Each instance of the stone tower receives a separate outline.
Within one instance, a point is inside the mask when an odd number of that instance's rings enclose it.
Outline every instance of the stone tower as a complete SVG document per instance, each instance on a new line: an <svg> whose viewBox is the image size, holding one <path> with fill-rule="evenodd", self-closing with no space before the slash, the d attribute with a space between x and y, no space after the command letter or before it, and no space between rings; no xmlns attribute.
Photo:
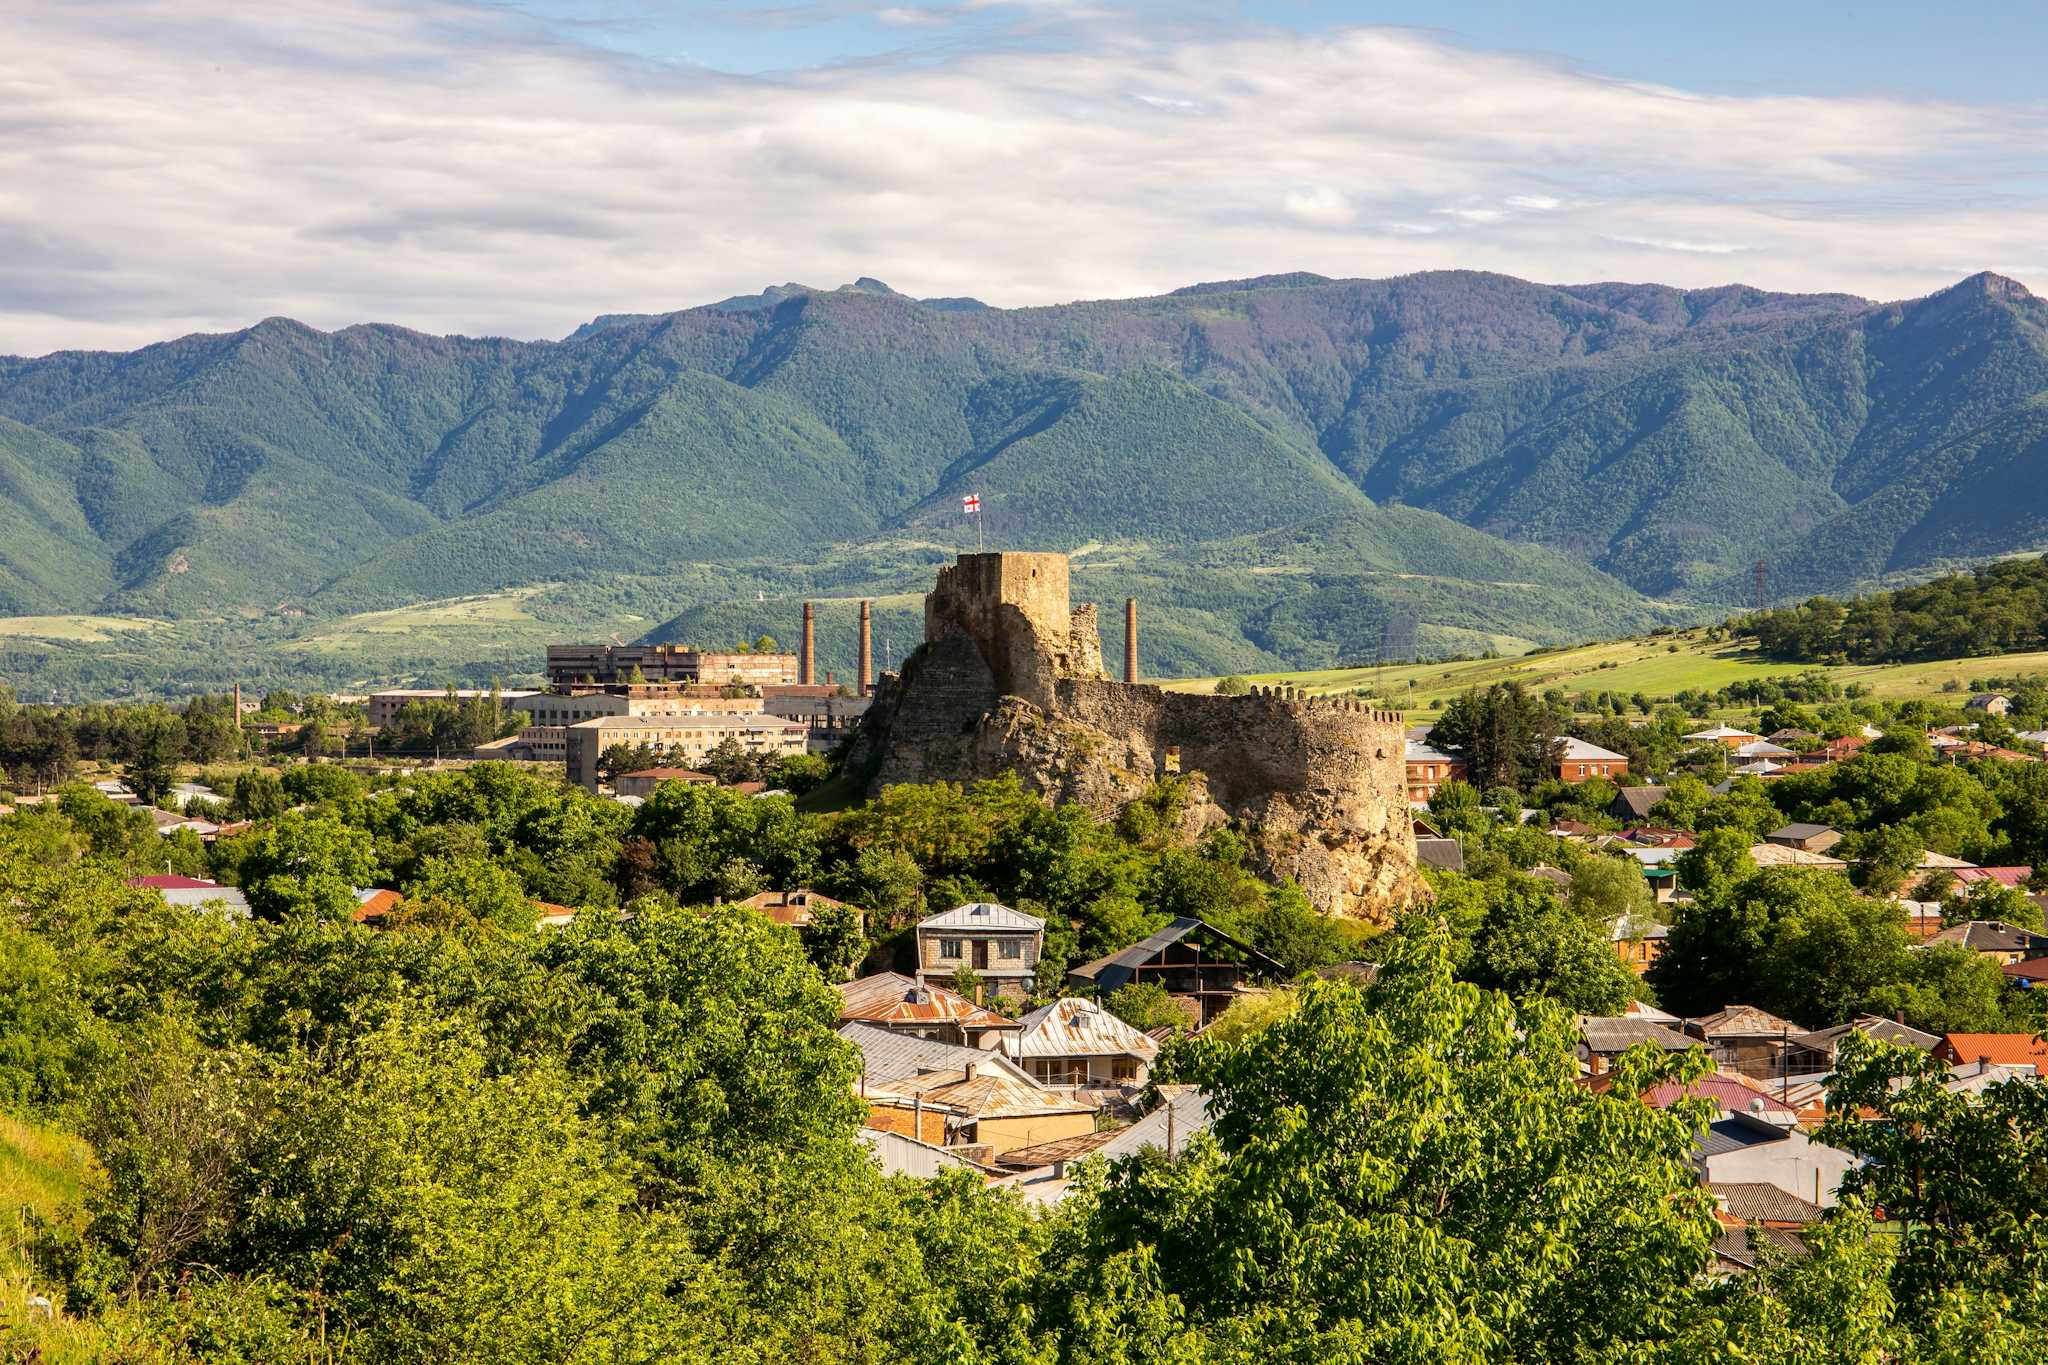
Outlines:
<svg viewBox="0 0 2048 1365"><path fill-rule="evenodd" d="M940 572L925 605L925 640L898 674L886 676L855 743L848 770L865 773L871 792L897 782L972 781L1011 773L1036 791L1112 816L1176 766L1191 782L1193 823L1235 823L1249 839L1256 868L1275 879L1292 877L1324 912L1377 919L1425 895L1407 802L1402 717L1347 700L1280 696L1268 688L1245 698L1168 692L1156 686L1105 679L1094 608L1070 606L1068 560L1058 554L966 554ZM1126 602L1126 674L1135 674L1135 601Z"/></svg>

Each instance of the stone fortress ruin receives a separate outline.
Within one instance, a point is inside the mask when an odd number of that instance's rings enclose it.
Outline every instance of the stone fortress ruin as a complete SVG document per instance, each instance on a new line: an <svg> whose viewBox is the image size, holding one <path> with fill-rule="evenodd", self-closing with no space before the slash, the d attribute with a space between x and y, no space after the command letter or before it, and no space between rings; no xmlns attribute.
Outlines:
<svg viewBox="0 0 2048 1365"><path fill-rule="evenodd" d="M897 674L884 674L849 759L850 771L866 774L871 793L892 783L978 780L1012 772L1035 791L1112 816L1168 772L1189 774L1196 794L1189 820L1196 826L1235 820L1251 842L1256 869L1274 878L1291 877L1323 912L1378 920L1424 894L1406 795L1402 717L1347 699L1312 698L1271 688L1235 697L1171 692L1136 681L1136 605L1126 601L1125 682L1105 677L1095 607L1070 605L1068 558L1061 553L962 553L926 597L924 641Z"/></svg>

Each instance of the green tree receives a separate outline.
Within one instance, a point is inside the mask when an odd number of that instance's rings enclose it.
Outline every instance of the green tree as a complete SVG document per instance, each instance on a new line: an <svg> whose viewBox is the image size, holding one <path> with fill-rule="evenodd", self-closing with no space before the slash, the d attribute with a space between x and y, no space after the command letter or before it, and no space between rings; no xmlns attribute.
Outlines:
<svg viewBox="0 0 2048 1365"><path fill-rule="evenodd" d="M1584 859L1574 870L1571 891L1571 909L1590 924L1605 927L1622 918L1646 922L1653 916L1654 900L1640 865L1631 857L1595 856Z"/></svg>
<svg viewBox="0 0 2048 1365"><path fill-rule="evenodd" d="M822 905L813 910L810 922L801 929L800 937L807 955L826 980L835 982L849 979L867 953L867 939L862 931L860 912L849 906Z"/></svg>
<svg viewBox="0 0 2048 1365"><path fill-rule="evenodd" d="M1249 694L1251 686L1247 679L1239 675L1226 675L1217 679L1214 685L1214 694L1222 696L1241 696Z"/></svg>
<svg viewBox="0 0 2048 1365"><path fill-rule="evenodd" d="M238 818L247 820L266 819L282 814L289 806L283 784L275 773L266 769L253 769L239 774L236 778L232 795L233 812Z"/></svg>
<svg viewBox="0 0 2048 1365"><path fill-rule="evenodd" d="M1750 853L1751 841L1741 829L1720 829L1701 837L1694 848L1682 851L1675 861L1675 867L1682 885L1698 893L1704 894L1736 884L1755 871L1756 865Z"/></svg>
<svg viewBox="0 0 2048 1365"><path fill-rule="evenodd" d="M1868 831L1854 832L1844 838L1836 853L1850 863L1850 876L1857 886L1873 893L1889 893L1899 887L1922 858L1924 846L1919 836L1909 827L1902 825L1887 825Z"/></svg>
<svg viewBox="0 0 2048 1365"><path fill-rule="evenodd" d="M1700 1058L1625 1058L1615 1094L1596 1094L1577 1084L1571 1016L1551 1003L1518 1008L1504 997L1454 982L1442 934L1411 919L1369 993L1343 983L1308 982L1298 1005L1249 1039L1198 1046L1193 1062L1215 1125L1176 1162L1155 1154L1124 1160L1078 1190L1034 1296L1061 1357L1119 1360L1553 1360L1646 1353L1682 1313L1717 1232L1710 1199L1688 1165L1700 1114L1652 1109L1634 1097L1652 1079L1699 1074ZM1081 1356L1117 1341L1151 1343L1143 1352Z"/></svg>
<svg viewBox="0 0 2048 1365"><path fill-rule="evenodd" d="M501 866L480 859L426 858L402 888L409 915L435 918L443 922L464 918L494 925L509 932L531 932L536 924L537 908L518 877Z"/></svg>
<svg viewBox="0 0 2048 1365"><path fill-rule="evenodd" d="M1466 754L1473 784L1482 787L1504 785L1527 791L1554 774L1564 725L1556 707L1528 692L1520 683L1502 683L1481 691L1474 688L1453 700L1431 730L1432 743L1459 749Z"/></svg>
<svg viewBox="0 0 2048 1365"><path fill-rule="evenodd" d="M1253 947L1274 960L1291 977L1305 971L1343 961L1349 955L1349 939L1338 922L1317 912L1292 881L1266 892L1264 905L1250 916L1249 940Z"/></svg>
<svg viewBox="0 0 2048 1365"><path fill-rule="evenodd" d="M847 1140L859 1119L852 1086L859 1069L858 1052L836 1036L840 998L811 965L794 937L755 911L730 904L698 912L652 898L638 902L630 919L584 916L563 933L544 936L539 958L590 995L590 1019L571 1046L571 1059L596 1082L588 1106L616 1127L645 1170L648 1196L667 1200L702 1186L728 1167L757 1160L797 1160L808 1148Z"/></svg>
<svg viewBox="0 0 2048 1365"><path fill-rule="evenodd" d="M1185 1032L1191 1023L1187 1012L1159 983L1133 981L1119 988L1106 997L1103 1003L1115 1015L1129 1025L1142 1031L1170 1028L1177 1032Z"/></svg>
<svg viewBox="0 0 2048 1365"><path fill-rule="evenodd" d="M183 746L178 723L169 716L152 714L140 718L130 740L129 754L125 767L125 781L143 805L155 805L167 797L176 779Z"/></svg>
<svg viewBox="0 0 2048 1365"><path fill-rule="evenodd" d="M2048 1158L2048 1093L2029 1079L1993 1084L1976 1095L1951 1089L1948 1066L1930 1055L1851 1034L1843 1039L1830 1091L1828 1118L1816 1136L1865 1160L1843 1179L1842 1191L1882 1208L1899 1233L1890 1286L1905 1321L1927 1325L1957 1291L1996 1295L2012 1319L2039 1325L2048 1315L2048 1189L2038 1177Z"/></svg>
<svg viewBox="0 0 2048 1365"><path fill-rule="evenodd" d="M1487 912L1472 937L1470 955L1460 974L1486 989L1502 991L1518 1000L1549 998L1577 1012L1599 1015L1617 1014L1635 994L1635 979L1612 948L1606 932L1561 903L1547 882L1516 875L1485 882Z"/></svg>
<svg viewBox="0 0 2048 1365"><path fill-rule="evenodd" d="M327 814L292 811L218 847L220 857L232 869L256 916L274 921L299 916L346 921L358 904L355 889L375 886L381 868L368 833Z"/></svg>
<svg viewBox="0 0 2048 1365"><path fill-rule="evenodd" d="M1743 834L1748 844L1762 843L1767 834L1784 824L1784 816L1772 802L1762 782L1752 778L1738 779L1727 794L1708 803L1695 819L1694 828L1702 833L1720 829L1731 829Z"/></svg>

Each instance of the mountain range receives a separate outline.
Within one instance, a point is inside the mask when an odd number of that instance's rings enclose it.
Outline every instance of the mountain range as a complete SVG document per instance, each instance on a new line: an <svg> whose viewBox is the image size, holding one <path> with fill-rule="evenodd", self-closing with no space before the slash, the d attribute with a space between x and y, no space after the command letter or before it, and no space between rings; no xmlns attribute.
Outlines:
<svg viewBox="0 0 2048 1365"><path fill-rule="evenodd" d="M558 342L436 337L376 324L325 333L286 319L119 352L0 359L0 614L100 613L178 621L304 623L540 584L568 584L563 629L614 619L598 606L628 585L663 631L748 629L771 620L751 604L794 593L902 594L975 536L959 499L978 492L991 545L1076 550L1081 585L1107 598L1142 591L1179 621L1156 641L1161 669L1324 664L1371 653L1391 618L1412 617L1432 651L1623 632L1747 601L1756 560L1777 599L1904 578L2048 543L2048 307L2014 281L1985 273L1913 302L1648 285L1550 286L1468 271L1368 281L1293 274L1193 286L1161 297L999 310L970 299L914 300L868 278L832 291L789 285L676 313L601 316Z"/></svg>

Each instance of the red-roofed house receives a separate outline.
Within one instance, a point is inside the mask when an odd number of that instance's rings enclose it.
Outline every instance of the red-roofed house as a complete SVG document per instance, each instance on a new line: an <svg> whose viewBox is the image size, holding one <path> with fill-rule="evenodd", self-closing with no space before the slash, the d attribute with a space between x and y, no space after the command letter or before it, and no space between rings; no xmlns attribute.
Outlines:
<svg viewBox="0 0 2048 1365"><path fill-rule="evenodd" d="M2003 886L2014 889L2022 889L2025 882L2032 876L2033 870L2031 866L2008 866L2004 867L1976 867L1955 869L1954 874L1958 883L1965 885L1982 881L1994 881Z"/></svg>
<svg viewBox="0 0 2048 1365"><path fill-rule="evenodd" d="M1719 1116L1742 1113L1782 1127L1792 1127L1799 1118L1794 1107L1779 1099L1767 1086L1735 1073L1716 1071L1688 1084L1667 1081L1644 1092L1643 1100L1652 1107L1662 1109L1688 1098L1704 1098L1715 1105ZM1588 1078L1584 1083L1597 1092L1604 1092L1612 1088L1615 1076L1610 1072Z"/></svg>
<svg viewBox="0 0 2048 1365"><path fill-rule="evenodd" d="M2008 1066L2033 1066L2038 1076L2048 1064L2048 1044L2031 1033L1949 1033L1933 1048L1933 1055L1953 1065L1983 1062Z"/></svg>
<svg viewBox="0 0 2048 1365"><path fill-rule="evenodd" d="M790 927L802 928L810 925L815 911L823 909L848 909L846 903L808 889L799 889L788 891L763 891L738 903L744 906L758 910L775 922ZM861 918L861 911L853 909L857 921Z"/></svg>
<svg viewBox="0 0 2048 1365"><path fill-rule="evenodd" d="M359 904L351 915L352 922L380 926L401 900L400 894L395 890L379 889L359 893Z"/></svg>

